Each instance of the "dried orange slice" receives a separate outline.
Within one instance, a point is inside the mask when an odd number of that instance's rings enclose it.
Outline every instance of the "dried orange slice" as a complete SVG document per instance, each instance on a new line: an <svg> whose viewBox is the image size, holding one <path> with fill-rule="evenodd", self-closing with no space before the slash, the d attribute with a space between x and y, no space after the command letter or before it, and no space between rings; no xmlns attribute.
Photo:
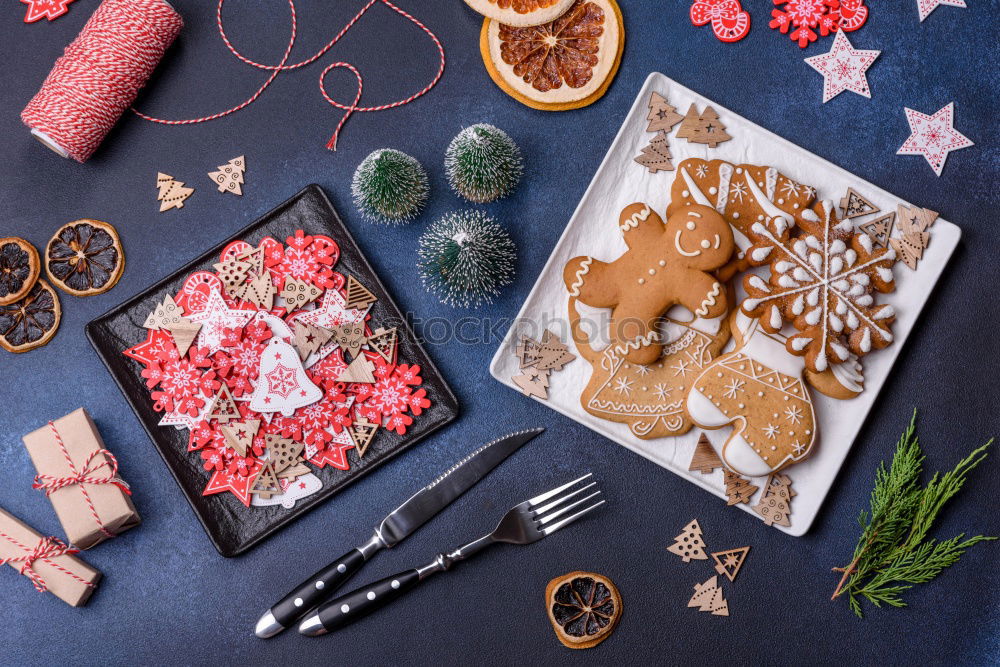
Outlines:
<svg viewBox="0 0 1000 667"><path fill-rule="evenodd" d="M119 237L114 227L104 222L88 219L83 219L66 224L58 230L48 243L46 249L46 273L51 281L62 290L75 296L87 296L100 294L109 290L117 283L124 269L125 261Z"/></svg>
<svg viewBox="0 0 1000 667"><path fill-rule="evenodd" d="M20 353L45 345L55 334L61 320L61 310L59 300L55 291L45 280L39 279L24 298L14 303L0 306L0 346L11 352Z"/></svg>
<svg viewBox="0 0 1000 667"><path fill-rule="evenodd" d="M481 31L480 47L485 66L494 82L505 92L527 106L541 110L560 111L587 106L603 96L617 72L624 44L624 28L620 11L615 0L575 0L565 14L548 23L532 27L516 27L486 18Z"/></svg>
<svg viewBox="0 0 1000 667"><path fill-rule="evenodd" d="M538 25L549 22L563 15L569 7L573 4L574 0L465 0L466 4L485 17L499 21L507 25L521 27Z"/></svg>
<svg viewBox="0 0 1000 667"><path fill-rule="evenodd" d="M575 571L551 580L546 588L546 603L550 621L560 641L569 648L580 649L591 648L609 637L620 619L622 611L622 601L617 589L607 577L589 572Z"/></svg>
<svg viewBox="0 0 1000 667"><path fill-rule="evenodd" d="M0 238L0 305L5 305L17 301L27 294L34 285L39 275L40 267L38 252L31 244L22 239L14 237Z"/></svg>

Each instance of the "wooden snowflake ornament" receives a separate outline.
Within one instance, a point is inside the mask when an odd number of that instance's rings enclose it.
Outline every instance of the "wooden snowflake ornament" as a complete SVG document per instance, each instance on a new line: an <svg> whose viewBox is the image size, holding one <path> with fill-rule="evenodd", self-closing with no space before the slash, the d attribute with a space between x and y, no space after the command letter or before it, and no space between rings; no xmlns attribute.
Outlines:
<svg viewBox="0 0 1000 667"><path fill-rule="evenodd" d="M743 283L748 295L741 308L746 315L760 319L761 326L768 332L777 333L785 321L791 322L799 332L788 338L785 348L792 354L805 357L807 369L821 373L832 365L847 361L851 352L860 356L889 345L893 339L890 327L896 313L891 305L876 303L874 292L890 293L895 287L892 270L896 255L895 249L877 249L868 235L854 232L851 221L836 221L831 201L822 202L823 217L814 214L809 229L798 230L792 237L792 223L780 212L752 225L753 244L746 253L753 266L770 265L770 277L767 281L755 274L746 276Z"/></svg>

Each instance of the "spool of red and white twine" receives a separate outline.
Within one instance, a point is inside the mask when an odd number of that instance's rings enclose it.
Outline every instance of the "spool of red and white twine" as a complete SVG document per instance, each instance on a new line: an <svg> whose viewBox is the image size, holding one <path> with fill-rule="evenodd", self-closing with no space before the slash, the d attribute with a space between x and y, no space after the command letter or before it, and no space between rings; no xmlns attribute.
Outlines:
<svg viewBox="0 0 1000 667"><path fill-rule="evenodd" d="M56 62L41 88L22 112L21 117L36 138L60 155L84 162L91 156L124 112L129 108L168 48L179 34L183 24L181 17L165 0L104 0L76 38Z"/></svg>
<svg viewBox="0 0 1000 667"><path fill-rule="evenodd" d="M165 0L104 0L80 34L56 63L40 90L22 113L22 119L36 137L59 154L83 162L90 157L122 114L133 102L183 25L182 19ZM362 96L363 82L360 72L349 62L336 62L327 66L319 76L319 90L328 104L345 111L326 147L335 151L340 131L352 113L382 111L408 104L431 90L444 74L445 56L441 41L423 23L388 0L368 0L333 39L312 56L297 63L287 64L295 43L298 27L294 0L288 0L291 18L290 40L278 65L262 64L245 57L232 44L224 29L221 11L226 0L219 0L216 17L220 37L233 55L250 66L270 72L270 76L247 100L225 111L194 119L172 120L153 117L134 110L137 115L147 120L168 125L188 125L222 118L249 106L264 92L281 72L307 66L325 55L368 10L377 4L383 4L421 29L434 42L439 54L439 67L431 82L419 91L401 100L377 106L357 106ZM336 101L325 90L325 77L335 68L346 68L354 74L358 85L354 100L349 105Z"/></svg>

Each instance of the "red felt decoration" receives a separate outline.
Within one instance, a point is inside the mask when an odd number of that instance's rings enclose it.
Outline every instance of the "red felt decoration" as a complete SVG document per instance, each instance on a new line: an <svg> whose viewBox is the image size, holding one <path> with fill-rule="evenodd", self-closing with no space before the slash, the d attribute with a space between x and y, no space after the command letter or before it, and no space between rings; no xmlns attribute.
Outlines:
<svg viewBox="0 0 1000 667"><path fill-rule="evenodd" d="M24 4L28 4L28 9L24 18L24 23L32 23L40 20L46 17L50 22L68 12L68 5L75 1L73 0L19 0Z"/></svg>
<svg viewBox="0 0 1000 667"><path fill-rule="evenodd" d="M701 26L711 22L714 34L721 42L735 42L743 39L750 31L750 15L743 10L739 0L695 0L690 9L690 16L692 23L696 26Z"/></svg>

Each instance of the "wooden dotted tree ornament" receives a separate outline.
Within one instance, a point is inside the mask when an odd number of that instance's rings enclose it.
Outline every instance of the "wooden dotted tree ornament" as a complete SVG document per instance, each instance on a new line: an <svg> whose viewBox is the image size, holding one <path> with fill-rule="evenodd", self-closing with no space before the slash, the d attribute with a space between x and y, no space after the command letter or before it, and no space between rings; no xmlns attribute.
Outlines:
<svg viewBox="0 0 1000 667"><path fill-rule="evenodd" d="M300 359L304 361L308 356L317 352L331 338L332 334L329 330L322 327L318 327L298 321L294 322L293 335L294 333L293 345L299 353Z"/></svg>
<svg viewBox="0 0 1000 667"><path fill-rule="evenodd" d="M260 423L260 419L255 419L237 423L220 425L220 429L223 434L228 445L240 455L245 457L250 449L253 441L259 431Z"/></svg>
<svg viewBox="0 0 1000 667"><path fill-rule="evenodd" d="M349 309L355 309L362 310L366 309L378 299L353 276L349 276L346 288L347 294L345 307Z"/></svg>
<svg viewBox="0 0 1000 667"><path fill-rule="evenodd" d="M788 476L780 473L776 473L769 476L760 500L752 509L759 514L768 526L775 524L790 528L791 499L797 494L790 488L791 481Z"/></svg>
<svg viewBox="0 0 1000 667"><path fill-rule="evenodd" d="M374 331L372 336L367 337L367 343L371 349L377 353L386 362L393 363L395 357L398 338L397 328L393 327L387 330L383 328L379 328Z"/></svg>
<svg viewBox="0 0 1000 667"><path fill-rule="evenodd" d="M901 234L901 238L893 238L888 241L901 260L912 270L916 270L917 265L929 243L930 234L927 230L937 218L937 213L928 209L898 205L897 226Z"/></svg>
<svg viewBox="0 0 1000 667"><path fill-rule="evenodd" d="M281 438L271 442L268 446L269 456L268 460L274 472L279 473L298 461L304 449L304 445L287 438Z"/></svg>
<svg viewBox="0 0 1000 667"><path fill-rule="evenodd" d="M672 162L672 156L670 152L668 138L666 132L658 132L650 141L646 146L641 149L641 154L633 159L635 162L647 168L649 172L654 174L660 171L671 171L675 168Z"/></svg>
<svg viewBox="0 0 1000 667"><path fill-rule="evenodd" d="M227 292L231 295L235 295L239 288L246 280L250 271L253 267L252 263L235 258L231 258L221 262L217 263L213 265Z"/></svg>
<svg viewBox="0 0 1000 667"><path fill-rule="evenodd" d="M684 119L684 116L677 113L675 107L669 104L663 96L656 92L652 92L648 104L649 112L647 116L648 124L646 130L648 132L669 132L676 124Z"/></svg>
<svg viewBox="0 0 1000 667"><path fill-rule="evenodd" d="M575 360L576 356L570 352L568 346L557 337L546 330L543 340L537 351L537 358L534 364L539 370L551 370L560 371L568 363Z"/></svg>
<svg viewBox="0 0 1000 667"><path fill-rule="evenodd" d="M272 309L275 295L275 288L269 273L265 273L257 276L240 287L235 296L239 299L255 305L260 309L264 310L268 310Z"/></svg>
<svg viewBox="0 0 1000 667"><path fill-rule="evenodd" d="M299 280L289 276L286 278L280 294L286 303L289 311L299 309L317 299L324 292L320 288L310 283L303 280Z"/></svg>
<svg viewBox="0 0 1000 667"><path fill-rule="evenodd" d="M710 612L714 615L728 616L729 614L727 601L723 597L721 589L718 585L717 574L700 584L695 584L694 589L695 591L687 605L689 607L696 607L699 611Z"/></svg>
<svg viewBox="0 0 1000 667"><path fill-rule="evenodd" d="M215 419L221 424L225 424L234 419L239 419L241 416L235 402L227 385L223 384L215 397L211 408L208 414L208 419Z"/></svg>
<svg viewBox="0 0 1000 667"><path fill-rule="evenodd" d="M177 181L171 176L161 173L157 173L157 184L158 192L157 199L160 203L159 212L164 212L174 208L178 209L183 207L186 200L195 190L191 188L185 187L183 182Z"/></svg>
<svg viewBox="0 0 1000 667"><path fill-rule="evenodd" d="M689 466L689 471L698 471L704 474L708 474L718 468L723 467L723 463L715 451L706 435L707 434L701 433Z"/></svg>
<svg viewBox="0 0 1000 667"><path fill-rule="evenodd" d="M374 368L373 364L363 355L358 355L353 360L336 379L336 382L359 383L375 383L375 378L373 374Z"/></svg>
<svg viewBox="0 0 1000 667"><path fill-rule="evenodd" d="M695 104L692 104L687 113L677 133L677 138L684 138L693 143L707 144L710 148L714 148L720 143L727 141L732 138L726 131L725 127L721 122L717 113L711 106L706 107L703 113L698 113Z"/></svg>
<svg viewBox="0 0 1000 667"><path fill-rule="evenodd" d="M730 581L734 581L743 564L750 549L749 545L741 548L717 552L713 552L711 555L716 562L715 569L718 573L726 576Z"/></svg>
<svg viewBox="0 0 1000 667"><path fill-rule="evenodd" d="M888 247L891 233L893 229L896 213L891 212L872 220L858 225L859 230L863 232L871 238L873 244L881 248Z"/></svg>
<svg viewBox="0 0 1000 667"><path fill-rule="evenodd" d="M271 464L266 462L260 470L251 487L251 492L258 495L263 499L267 499L274 495L282 493L280 483Z"/></svg>
<svg viewBox="0 0 1000 667"><path fill-rule="evenodd" d="M540 343L529 336L522 335L520 341L516 347L515 353L519 360L519 365L522 370L535 365L538 361L540 353Z"/></svg>
<svg viewBox="0 0 1000 667"><path fill-rule="evenodd" d="M705 552L705 544L702 537L702 531L697 519L693 519L690 523L685 526L682 533L674 538L676 542L667 548L667 550L681 557L685 563L695 560L707 560L708 556Z"/></svg>
<svg viewBox="0 0 1000 667"><path fill-rule="evenodd" d="M251 273L257 276L262 275L265 270L265 254L263 246L262 247L251 248L238 255L235 259L251 264Z"/></svg>
<svg viewBox="0 0 1000 667"><path fill-rule="evenodd" d="M754 485L748 480L731 471L724 469L724 481L728 498L727 505L731 506L740 503L749 503L753 495L759 490L758 486Z"/></svg>
<svg viewBox="0 0 1000 667"><path fill-rule="evenodd" d="M351 427L350 433L355 445L355 450L359 459L363 457L374 438L378 429L378 425L360 417L358 420L354 421Z"/></svg>
<svg viewBox="0 0 1000 667"><path fill-rule="evenodd" d="M218 191L224 193L228 192L239 196L243 195L242 186L244 184L245 164L245 157L241 156L231 160L225 165L218 166L217 171L211 172L208 175L218 187Z"/></svg>
<svg viewBox="0 0 1000 667"><path fill-rule="evenodd" d="M845 196L840 201L840 207L843 212L843 218L849 219L875 213L880 210L868 200L853 189L849 187Z"/></svg>

